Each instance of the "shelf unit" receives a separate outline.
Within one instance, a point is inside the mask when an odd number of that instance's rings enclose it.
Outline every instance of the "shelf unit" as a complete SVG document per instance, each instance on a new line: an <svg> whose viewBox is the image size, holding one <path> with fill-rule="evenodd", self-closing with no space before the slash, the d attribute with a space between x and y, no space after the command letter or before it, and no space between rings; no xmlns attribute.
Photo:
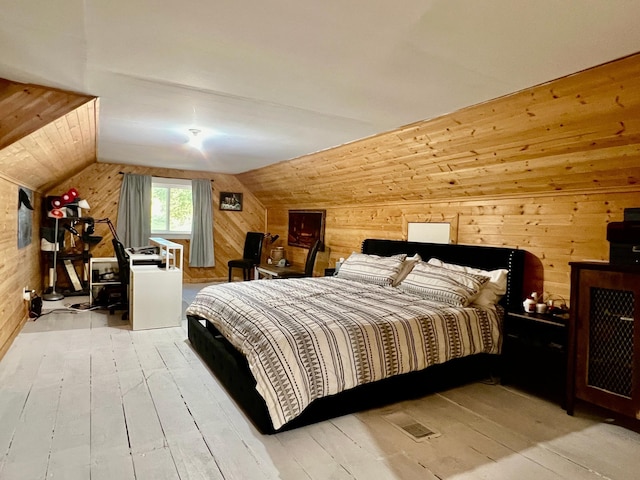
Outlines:
<svg viewBox="0 0 640 480"><path fill-rule="evenodd" d="M162 263L166 270L176 268L182 270L183 266L183 245L158 237L151 237L149 240L151 245L158 247L158 252L162 259Z"/></svg>
<svg viewBox="0 0 640 480"><path fill-rule="evenodd" d="M58 271L56 278L59 282L61 276L59 272L63 272L69 284L67 288L63 288L58 285L55 287L65 296L87 295L90 284L86 278L88 266L91 256L88 252L77 253L65 253L63 251L56 254L56 260ZM54 256L52 251L42 251L45 261L49 287L52 287L51 272L53 268L53 260Z"/></svg>
<svg viewBox="0 0 640 480"><path fill-rule="evenodd" d="M56 267L53 266L54 252L47 250L41 250L45 264L48 288L53 288L53 281L52 269L57 268L55 277L58 282L62 276L59 272L64 272L64 277L68 282L68 288L63 288L58 285L54 286L65 296L90 295L90 265L91 254L89 252L89 244L83 242L82 238L75 238L74 241L80 245L75 249L64 247L64 240L56 256ZM64 238L64 225L83 224L88 221L90 217L66 217L58 219L58 238ZM42 222L41 236L44 238L43 229L54 230L55 218L45 217Z"/></svg>
<svg viewBox="0 0 640 480"><path fill-rule="evenodd" d="M100 293L102 289L106 289L107 300L104 306L114 302L108 301L110 291L120 294L120 283L117 257L93 257L89 259L90 271L89 301L92 306L100 304L95 302L101 297ZM113 279L107 279L110 273L113 274Z"/></svg>

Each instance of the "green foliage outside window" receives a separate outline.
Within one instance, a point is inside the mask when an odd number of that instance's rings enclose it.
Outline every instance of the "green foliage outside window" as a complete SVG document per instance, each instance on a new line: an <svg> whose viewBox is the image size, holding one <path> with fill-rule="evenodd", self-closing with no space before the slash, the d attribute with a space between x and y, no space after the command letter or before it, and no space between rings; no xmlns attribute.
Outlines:
<svg viewBox="0 0 640 480"><path fill-rule="evenodd" d="M191 189L181 188L177 189L173 187L170 192L170 231L191 231L192 215L192 194Z"/></svg>
<svg viewBox="0 0 640 480"><path fill-rule="evenodd" d="M159 185L153 185L152 190L152 204L151 227L152 233L191 233L192 211L192 195L190 187Z"/></svg>

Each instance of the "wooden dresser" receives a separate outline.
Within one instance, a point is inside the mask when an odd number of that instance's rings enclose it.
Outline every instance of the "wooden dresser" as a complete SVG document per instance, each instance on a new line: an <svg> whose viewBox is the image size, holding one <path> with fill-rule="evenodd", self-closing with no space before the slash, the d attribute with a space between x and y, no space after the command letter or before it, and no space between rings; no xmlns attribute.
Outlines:
<svg viewBox="0 0 640 480"><path fill-rule="evenodd" d="M640 265L617 265L595 262L571 262L571 312L569 330L566 400L567 413L573 414L576 399L583 400L633 418L640 419Z"/></svg>

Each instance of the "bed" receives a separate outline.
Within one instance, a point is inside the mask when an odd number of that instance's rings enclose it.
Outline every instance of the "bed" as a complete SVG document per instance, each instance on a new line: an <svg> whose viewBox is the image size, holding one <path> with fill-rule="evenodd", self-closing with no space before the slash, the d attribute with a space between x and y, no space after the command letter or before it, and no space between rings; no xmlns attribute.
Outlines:
<svg viewBox="0 0 640 480"><path fill-rule="evenodd" d="M285 280L266 280L216 285L203 289L187 310L188 336L191 344L240 407L262 433L274 433L333 417L423 395L429 392L481 378L496 370L500 351L502 316L505 310L518 308L522 299L524 251L508 248L420 243L395 240L366 239L362 244L361 253L350 256L338 276ZM457 286L434 291L430 285L423 291L420 277L444 272L458 282L461 277L480 292L489 281L487 277L468 272L468 267L490 271L502 271L506 277L499 305L467 304L450 302L448 296L457 295ZM423 260L400 282L394 284L350 276L363 272L352 267L358 260L375 262L376 274L381 264L400 271L411 261ZM450 273L453 266L465 266L464 273ZM288 348L297 351L295 358Z"/></svg>

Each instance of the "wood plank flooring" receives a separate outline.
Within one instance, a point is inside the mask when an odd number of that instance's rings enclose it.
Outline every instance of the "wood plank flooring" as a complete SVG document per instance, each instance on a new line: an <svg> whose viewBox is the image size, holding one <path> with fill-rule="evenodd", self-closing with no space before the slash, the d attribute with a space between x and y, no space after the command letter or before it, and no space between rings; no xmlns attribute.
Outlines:
<svg viewBox="0 0 640 480"><path fill-rule="evenodd" d="M133 332L118 314L111 316L102 311L76 313L54 312L27 323L0 364L0 478L4 480L52 479L216 479L233 480L288 479L292 480L451 479L595 479L636 480L640 469L640 435L632 428L623 427L601 413L582 407L571 418L557 405L518 390L489 383L476 383L379 409L350 415L269 437L257 433L188 344L184 327ZM441 435L417 442L384 418L390 412L404 412ZM195 291L187 286L184 291L185 307Z"/></svg>

